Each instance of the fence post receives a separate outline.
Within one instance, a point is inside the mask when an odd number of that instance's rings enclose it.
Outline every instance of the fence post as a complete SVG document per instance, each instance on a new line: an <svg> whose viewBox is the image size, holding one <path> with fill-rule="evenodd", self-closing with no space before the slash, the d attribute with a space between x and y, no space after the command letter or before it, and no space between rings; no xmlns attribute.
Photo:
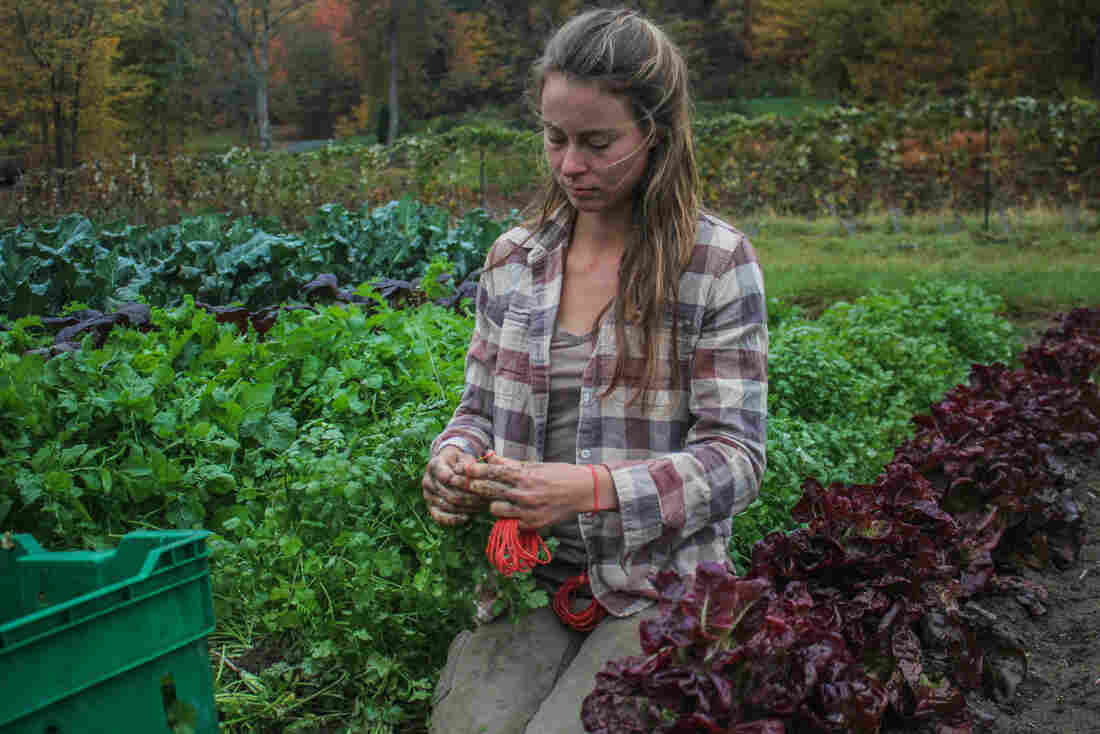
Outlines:
<svg viewBox="0 0 1100 734"><path fill-rule="evenodd" d="M992 178L991 174L992 164L992 129L993 101L991 97L987 104L987 110L985 120L985 158L984 162L985 174L984 178L985 210L985 231L988 233L990 229L990 220L992 193Z"/></svg>
<svg viewBox="0 0 1100 734"><path fill-rule="evenodd" d="M479 147L480 156L479 179L479 202L480 208L484 210L486 206L485 192L487 183L486 168L486 144L482 143Z"/></svg>

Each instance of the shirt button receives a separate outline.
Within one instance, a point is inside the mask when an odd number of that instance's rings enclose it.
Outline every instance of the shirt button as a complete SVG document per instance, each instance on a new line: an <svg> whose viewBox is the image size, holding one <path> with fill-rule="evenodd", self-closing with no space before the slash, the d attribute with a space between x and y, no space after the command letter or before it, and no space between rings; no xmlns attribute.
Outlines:
<svg viewBox="0 0 1100 734"><path fill-rule="evenodd" d="M587 459L591 457L592 451L589 449L582 449L580 453L581 458Z"/></svg>

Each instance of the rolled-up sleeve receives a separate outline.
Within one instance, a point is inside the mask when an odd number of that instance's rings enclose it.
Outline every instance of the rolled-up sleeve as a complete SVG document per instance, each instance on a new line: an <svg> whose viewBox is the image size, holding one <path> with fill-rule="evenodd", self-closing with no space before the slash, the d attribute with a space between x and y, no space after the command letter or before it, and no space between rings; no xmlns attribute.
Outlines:
<svg viewBox="0 0 1100 734"><path fill-rule="evenodd" d="M740 240L732 251L729 263L717 270L705 291L702 319L690 364L690 412L693 420L682 450L641 462L626 462L610 466L620 504L624 557L657 540L675 547L708 526L728 527L729 519L743 510L758 496L766 462L768 332L763 277L750 243L740 234Z"/></svg>
<svg viewBox="0 0 1100 734"><path fill-rule="evenodd" d="M499 240L490 250L487 260L487 266L480 275L475 302L475 324L465 363L465 387L459 403L448 425L433 442L431 451L433 455L446 446L453 445L468 453L478 456L482 455L493 445L492 420L494 405L493 379L500 341L500 299L494 286L496 273L488 263L495 262L494 254L504 240Z"/></svg>

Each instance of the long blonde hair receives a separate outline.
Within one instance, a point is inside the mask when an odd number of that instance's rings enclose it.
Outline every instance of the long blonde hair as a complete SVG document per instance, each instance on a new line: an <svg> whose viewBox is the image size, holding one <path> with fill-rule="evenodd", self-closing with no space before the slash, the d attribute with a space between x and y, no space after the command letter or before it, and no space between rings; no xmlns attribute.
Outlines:
<svg viewBox="0 0 1100 734"><path fill-rule="evenodd" d="M700 204L698 175L691 129L691 99L686 65L678 48L659 27L639 13L626 9L595 9L573 17L551 37L541 57L534 63L528 91L529 100L537 115L547 74L561 73L569 79L597 85L603 91L626 98L644 135L652 142L648 163L633 201L634 242L626 248L620 264L618 289L614 303L617 340L619 347L611 388L627 375L626 321L635 322L641 327L644 368L637 396L645 393L655 380L659 359L656 335L677 298L680 276L689 262L695 241ZM532 231L539 231L561 206L571 206L565 192L554 176L549 176L535 207L539 214ZM677 342L677 318L673 312L673 349ZM678 357L672 356L672 370L678 370Z"/></svg>

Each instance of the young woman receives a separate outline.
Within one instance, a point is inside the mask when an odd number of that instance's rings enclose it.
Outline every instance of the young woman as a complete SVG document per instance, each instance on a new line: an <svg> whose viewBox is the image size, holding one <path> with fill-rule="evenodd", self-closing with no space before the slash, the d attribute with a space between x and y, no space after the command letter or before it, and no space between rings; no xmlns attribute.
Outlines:
<svg viewBox="0 0 1100 734"><path fill-rule="evenodd" d="M553 562L533 572L552 587L582 572L605 616L590 632L576 632L545 608L514 625L502 618L456 636L434 698L432 732L511 733L581 732L580 706L607 660L640 653L638 623L655 613L651 574L665 568L691 574L700 560L727 560L732 517L756 498L764 469L768 346L763 279L755 254L745 235L700 208L691 130L687 72L679 50L653 22L630 10L594 10L575 17L554 34L532 72L531 96L541 121L550 174L536 221L505 234L491 247L477 293L475 330L467 357L465 392L451 422L435 441L422 486L430 514L442 525L456 525L483 510L560 539Z"/></svg>

